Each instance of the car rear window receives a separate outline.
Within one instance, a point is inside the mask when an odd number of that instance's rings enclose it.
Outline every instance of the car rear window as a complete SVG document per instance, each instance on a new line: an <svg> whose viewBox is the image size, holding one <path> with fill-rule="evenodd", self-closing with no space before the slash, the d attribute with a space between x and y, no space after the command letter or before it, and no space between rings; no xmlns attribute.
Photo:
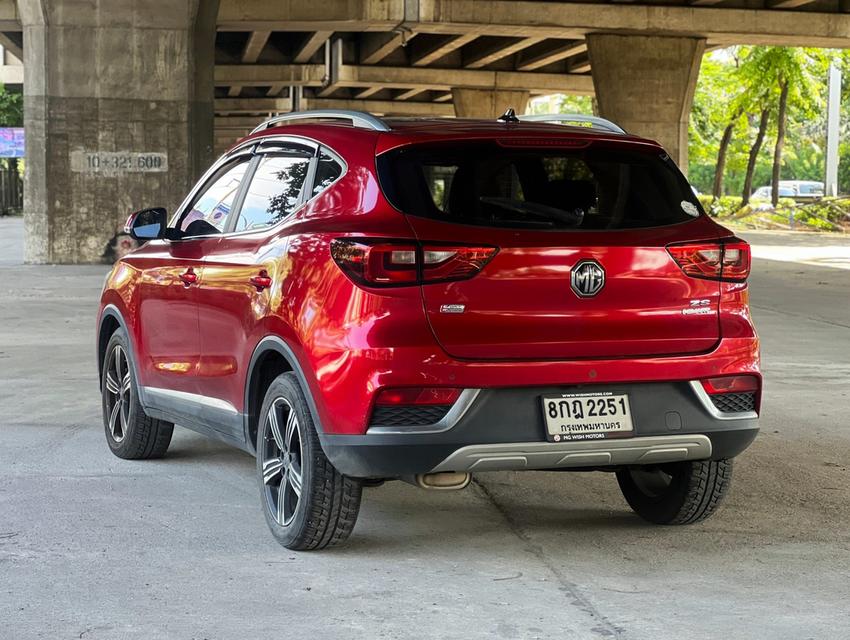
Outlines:
<svg viewBox="0 0 850 640"><path fill-rule="evenodd" d="M662 226L680 223L698 216L702 210L688 182L666 154L595 144L582 148L519 148L503 146L495 142L417 145L404 147L380 155L377 160L380 183L387 198L397 209L408 214L451 222L496 227L554 229L619 229Z"/></svg>

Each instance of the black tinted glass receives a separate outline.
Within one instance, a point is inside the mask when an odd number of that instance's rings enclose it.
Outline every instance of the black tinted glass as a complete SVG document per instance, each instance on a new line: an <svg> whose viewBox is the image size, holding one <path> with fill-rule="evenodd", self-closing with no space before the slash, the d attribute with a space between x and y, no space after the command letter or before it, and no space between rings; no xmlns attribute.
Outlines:
<svg viewBox="0 0 850 640"><path fill-rule="evenodd" d="M312 195L317 195L329 186L340 177L343 169L341 163L325 151L323 149L319 155L315 181L313 188Z"/></svg>
<svg viewBox="0 0 850 640"><path fill-rule="evenodd" d="M576 149L507 148L494 143L408 146L382 155L377 159L381 187L393 205L404 213L458 223L505 227L553 229L615 229L660 226L682 222L700 215L700 206L688 183L669 158L657 153L602 145Z"/></svg>

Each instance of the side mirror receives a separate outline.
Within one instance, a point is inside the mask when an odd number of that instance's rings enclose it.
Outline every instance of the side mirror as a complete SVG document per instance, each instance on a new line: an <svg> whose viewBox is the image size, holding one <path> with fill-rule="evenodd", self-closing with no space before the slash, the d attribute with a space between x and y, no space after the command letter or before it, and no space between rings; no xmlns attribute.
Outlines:
<svg viewBox="0 0 850 640"><path fill-rule="evenodd" d="M125 226L125 231L131 235L131 237L140 242L145 242L151 240L164 238L168 222L167 216L167 212L165 208L152 208L139 211L130 215Z"/></svg>

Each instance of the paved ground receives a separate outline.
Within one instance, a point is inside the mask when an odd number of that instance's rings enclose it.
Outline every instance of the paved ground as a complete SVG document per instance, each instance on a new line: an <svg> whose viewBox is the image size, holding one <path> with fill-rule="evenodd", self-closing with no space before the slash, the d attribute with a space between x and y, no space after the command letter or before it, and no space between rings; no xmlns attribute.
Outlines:
<svg viewBox="0 0 850 640"><path fill-rule="evenodd" d="M823 234L815 233L774 231L765 232L745 232L744 234L754 242L753 252L756 258L806 264L813 266L825 266L837 268L850 269L850 239L843 240L833 237L825 241Z"/></svg>
<svg viewBox="0 0 850 640"><path fill-rule="evenodd" d="M22 264L24 255L24 231L21 217L8 217L0 216L0 266L12 266Z"/></svg>
<svg viewBox="0 0 850 640"><path fill-rule="evenodd" d="M104 267L0 266L0 637L15 640L34 638L242 639L270 635L316 639L493 638L764 639L847 638L850 634L850 424L850 278L845 270L758 259L752 281L752 302L763 340L767 382L762 436L739 460L727 507L706 524L683 528L658 528L643 524L626 508L613 477L603 474L505 473L480 475L480 485L461 493L433 494L397 482L366 491L360 520L348 547L324 553L297 554L279 547L268 534L259 505L251 457L178 429L167 460L135 463L113 458L103 440L93 357L93 320ZM0 219L0 256L11 261L15 222ZM790 240L767 234L749 234L757 246L781 245ZM821 236L804 239L820 247L850 243Z"/></svg>

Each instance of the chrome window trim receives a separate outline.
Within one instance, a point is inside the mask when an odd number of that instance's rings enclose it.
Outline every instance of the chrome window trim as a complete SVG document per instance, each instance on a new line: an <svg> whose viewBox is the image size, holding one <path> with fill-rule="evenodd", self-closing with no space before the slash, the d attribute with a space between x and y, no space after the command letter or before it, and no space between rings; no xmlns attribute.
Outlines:
<svg viewBox="0 0 850 640"><path fill-rule="evenodd" d="M697 398L709 414L716 419L721 420L735 420L756 419L759 417L757 412L753 411L730 413L720 411L714 404L699 380L693 380L689 382Z"/></svg>
<svg viewBox="0 0 850 640"><path fill-rule="evenodd" d="M419 425L408 428L401 426L376 426L368 428L366 433L370 435L375 434L429 434L445 432L453 428L468 411L482 389L464 389L447 414L438 422L428 425Z"/></svg>

